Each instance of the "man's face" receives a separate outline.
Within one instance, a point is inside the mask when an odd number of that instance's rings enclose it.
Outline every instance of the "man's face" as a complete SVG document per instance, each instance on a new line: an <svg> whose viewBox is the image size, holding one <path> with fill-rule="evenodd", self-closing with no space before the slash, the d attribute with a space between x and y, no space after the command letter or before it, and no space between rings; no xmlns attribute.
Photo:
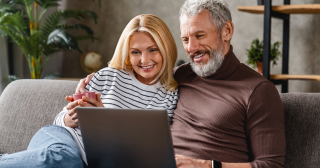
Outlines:
<svg viewBox="0 0 320 168"><path fill-rule="evenodd" d="M200 76L206 77L212 74L220 67L223 60L223 52L224 48L220 37L216 30L215 26L212 24L210 14L206 11L202 11L201 13L193 17L189 17L185 15L182 16L180 24L181 36L183 43L184 48L187 53L194 71ZM209 71L211 72L204 72Z"/></svg>

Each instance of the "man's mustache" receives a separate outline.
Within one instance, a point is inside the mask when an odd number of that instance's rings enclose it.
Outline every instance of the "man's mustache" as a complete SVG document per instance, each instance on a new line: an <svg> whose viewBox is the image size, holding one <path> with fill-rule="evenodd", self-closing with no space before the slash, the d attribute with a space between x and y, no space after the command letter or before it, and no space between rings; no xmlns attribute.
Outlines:
<svg viewBox="0 0 320 168"><path fill-rule="evenodd" d="M195 56L193 55L199 55L204 53L208 53L210 56L210 51L208 50L199 50L193 53L190 53L187 55L191 58Z"/></svg>

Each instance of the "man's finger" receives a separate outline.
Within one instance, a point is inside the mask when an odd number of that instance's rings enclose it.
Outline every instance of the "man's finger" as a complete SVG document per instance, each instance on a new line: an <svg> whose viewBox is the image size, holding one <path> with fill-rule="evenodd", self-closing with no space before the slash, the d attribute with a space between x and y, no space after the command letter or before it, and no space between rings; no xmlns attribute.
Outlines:
<svg viewBox="0 0 320 168"><path fill-rule="evenodd" d="M89 74L86 78L85 83L88 84L95 74L96 73L93 73Z"/></svg>
<svg viewBox="0 0 320 168"><path fill-rule="evenodd" d="M81 79L78 84L76 89L75 93L81 93L85 91L84 89L85 83L86 78L82 79Z"/></svg>

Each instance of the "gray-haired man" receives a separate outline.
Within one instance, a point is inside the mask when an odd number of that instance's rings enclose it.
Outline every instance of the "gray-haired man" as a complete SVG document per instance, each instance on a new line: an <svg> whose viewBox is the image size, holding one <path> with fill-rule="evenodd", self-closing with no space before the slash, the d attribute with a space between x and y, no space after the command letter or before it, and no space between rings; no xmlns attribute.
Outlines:
<svg viewBox="0 0 320 168"><path fill-rule="evenodd" d="M230 12L226 3L221 0L187 0L181 8L180 24L181 36L184 48L187 52L190 63L182 65L175 70L175 78L179 85L179 100L171 128L176 157L177 167L221 167L221 162L223 168L278 167L284 167L285 149L284 115L283 108L279 95L273 84L251 69L240 63L234 54L230 43L234 30ZM78 88L84 87L84 80L81 81Z"/></svg>

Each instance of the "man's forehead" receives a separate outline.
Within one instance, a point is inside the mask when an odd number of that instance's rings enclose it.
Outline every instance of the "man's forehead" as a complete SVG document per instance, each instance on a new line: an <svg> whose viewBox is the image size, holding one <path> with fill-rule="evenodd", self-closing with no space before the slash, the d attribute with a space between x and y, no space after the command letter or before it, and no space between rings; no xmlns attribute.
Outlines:
<svg viewBox="0 0 320 168"><path fill-rule="evenodd" d="M202 12L201 14L192 17L186 16L188 15L183 15L180 19L180 25L181 35L185 35L187 33L197 32L201 31L205 31L209 29L215 29L215 27L212 23L210 19L210 17L203 17L203 16Z"/></svg>

